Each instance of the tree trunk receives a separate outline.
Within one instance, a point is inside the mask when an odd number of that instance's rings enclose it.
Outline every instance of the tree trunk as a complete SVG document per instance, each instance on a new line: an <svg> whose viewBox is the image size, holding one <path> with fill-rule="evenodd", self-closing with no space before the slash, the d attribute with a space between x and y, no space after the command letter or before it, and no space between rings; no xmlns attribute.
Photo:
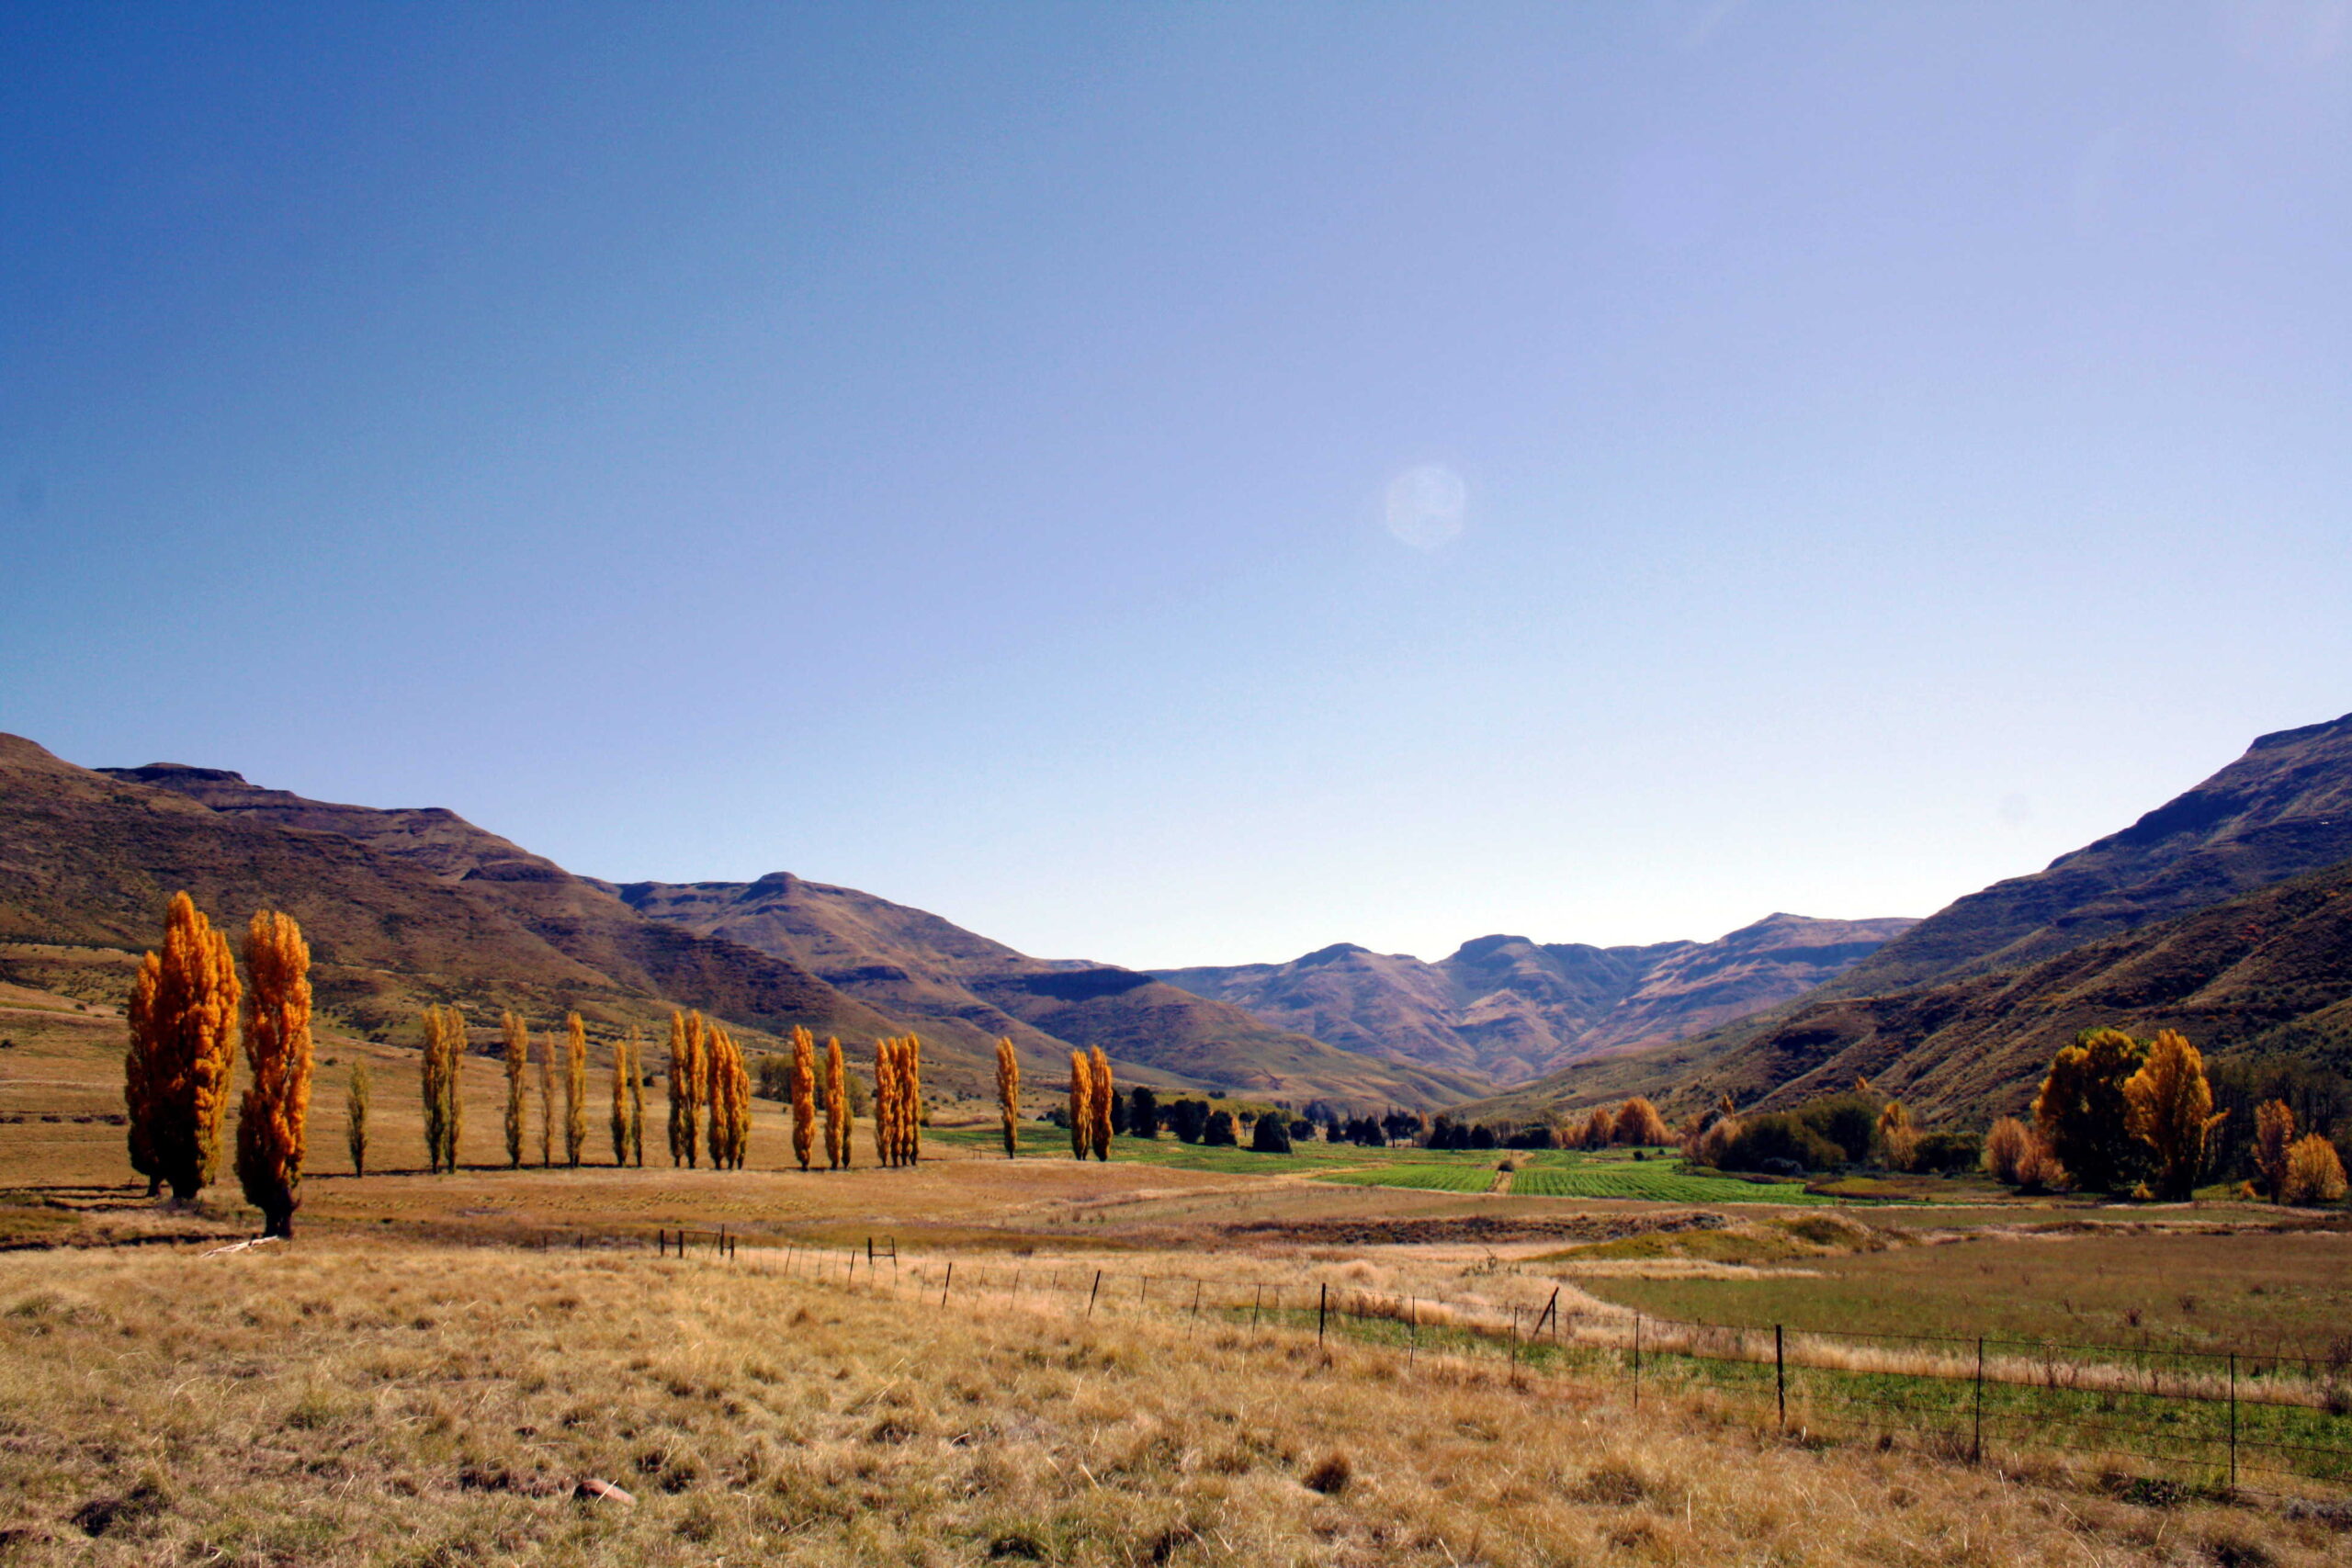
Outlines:
<svg viewBox="0 0 2352 1568"><path fill-rule="evenodd" d="M278 1200L264 1206L264 1236L291 1239L292 1234L291 1222L295 1205L290 1200Z"/></svg>

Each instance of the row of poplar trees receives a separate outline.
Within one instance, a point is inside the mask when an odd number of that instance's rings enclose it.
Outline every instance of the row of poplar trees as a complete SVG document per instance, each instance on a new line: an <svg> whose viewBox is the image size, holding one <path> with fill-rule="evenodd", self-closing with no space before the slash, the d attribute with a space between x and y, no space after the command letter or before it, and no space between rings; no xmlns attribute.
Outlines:
<svg viewBox="0 0 2352 1568"><path fill-rule="evenodd" d="M245 1196L264 1215L266 1235L290 1236L293 1213L300 1204L312 1062L310 953L295 920L277 911L257 910L249 920L243 949L245 977L242 985L228 940L182 891L168 905L164 946L143 956L130 997L125 1081L129 1151L132 1168L148 1179L151 1197L169 1186L175 1202L191 1201L214 1178L241 1032L249 1061L249 1082L240 1100L234 1166Z"/></svg>

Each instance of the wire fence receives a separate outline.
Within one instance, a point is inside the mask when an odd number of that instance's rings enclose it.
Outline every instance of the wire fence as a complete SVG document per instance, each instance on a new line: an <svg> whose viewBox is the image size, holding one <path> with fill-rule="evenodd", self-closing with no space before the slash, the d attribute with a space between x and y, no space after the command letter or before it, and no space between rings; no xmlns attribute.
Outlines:
<svg viewBox="0 0 2352 1568"><path fill-rule="evenodd" d="M2123 1491L2153 1500L2190 1493L2339 1496L2352 1490L2352 1368L2337 1358L1704 1324L1576 1304L1556 1287L1540 1303L1401 1293L1325 1280L1256 1281L1117 1270L1077 1262L901 1257L893 1237L871 1237L854 1247L759 1238L725 1227L658 1231L652 1235L546 1231L525 1245L575 1247L650 1247L660 1256L737 1264L787 1278L983 1314L1037 1307L1083 1318L1148 1317L1182 1335L1223 1330L1292 1337L1400 1356L1408 1368L1443 1363L1492 1368L1532 1390L1547 1382L1618 1388L1634 1408L1667 1402L1805 1441L1900 1443L1951 1460L2011 1465L2054 1454L2092 1461Z"/></svg>

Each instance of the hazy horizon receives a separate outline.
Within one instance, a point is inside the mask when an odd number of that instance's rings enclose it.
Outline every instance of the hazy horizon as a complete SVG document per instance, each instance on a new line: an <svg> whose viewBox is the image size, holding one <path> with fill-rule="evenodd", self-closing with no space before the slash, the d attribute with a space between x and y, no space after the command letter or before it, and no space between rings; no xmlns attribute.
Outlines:
<svg viewBox="0 0 2352 1568"><path fill-rule="evenodd" d="M1607 945L1722 935L1770 914L1915 917L2122 827L2274 732L2352 710L2352 4L2236 5L889 8L0 7L0 724L86 766L184 761L331 801L447 807L581 874L616 880L747 880L778 869L915 906L1033 953L1158 967L1286 960L1340 941L1434 959L1483 933Z"/></svg>

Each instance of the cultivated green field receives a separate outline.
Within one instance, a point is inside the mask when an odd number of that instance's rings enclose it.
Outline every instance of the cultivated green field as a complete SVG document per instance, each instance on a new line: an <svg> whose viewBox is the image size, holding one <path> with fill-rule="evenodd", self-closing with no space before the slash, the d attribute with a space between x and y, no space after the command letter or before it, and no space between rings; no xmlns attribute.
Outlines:
<svg viewBox="0 0 2352 1568"><path fill-rule="evenodd" d="M1753 1183L1722 1176L1686 1174L1663 1162L1614 1162L1566 1165L1539 1164L1517 1172L1510 1190L1516 1194L1550 1197L1633 1199L1691 1204L1752 1203L1819 1204L1834 1201L1828 1196L1808 1192L1802 1183Z"/></svg>
<svg viewBox="0 0 2352 1568"><path fill-rule="evenodd" d="M1486 1191L1492 1186L1496 1173L1491 1164L1482 1162L1475 1166L1461 1164L1394 1164L1379 1168L1335 1171L1317 1179L1324 1181L1359 1186L1374 1186L1472 1193Z"/></svg>

